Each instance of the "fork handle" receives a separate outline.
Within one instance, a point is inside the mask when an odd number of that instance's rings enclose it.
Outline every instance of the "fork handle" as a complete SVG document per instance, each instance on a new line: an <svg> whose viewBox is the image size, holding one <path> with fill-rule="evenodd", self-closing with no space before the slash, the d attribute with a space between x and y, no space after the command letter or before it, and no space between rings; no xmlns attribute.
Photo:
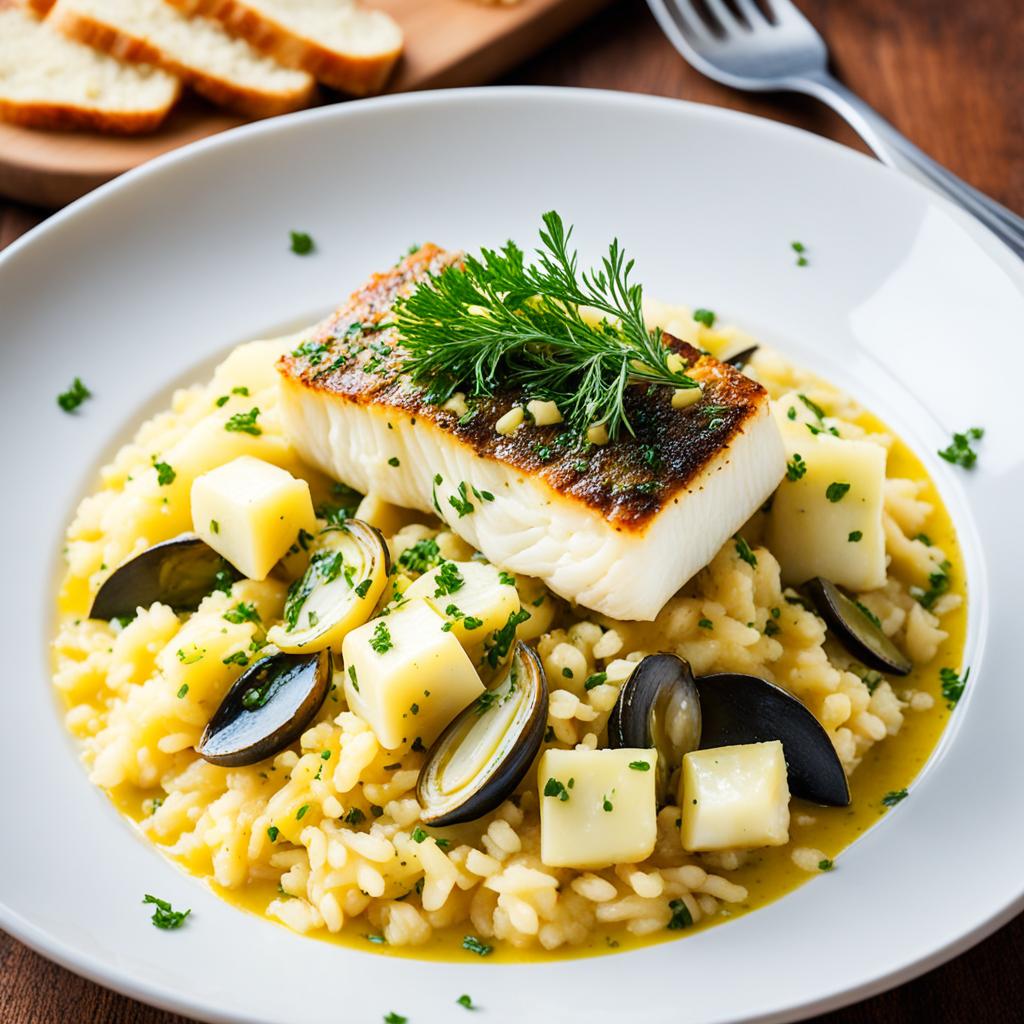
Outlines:
<svg viewBox="0 0 1024 1024"><path fill-rule="evenodd" d="M970 213L987 227L1020 257L1024 259L1024 219L968 184L929 157L898 131L868 104L825 70L804 76L790 84L795 88L824 102L844 118L884 163L926 184Z"/></svg>

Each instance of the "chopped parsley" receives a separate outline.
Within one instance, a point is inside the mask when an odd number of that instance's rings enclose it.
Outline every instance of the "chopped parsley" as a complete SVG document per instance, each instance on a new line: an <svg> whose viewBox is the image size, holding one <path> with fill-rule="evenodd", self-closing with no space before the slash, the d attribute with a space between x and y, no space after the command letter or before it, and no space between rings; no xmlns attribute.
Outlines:
<svg viewBox="0 0 1024 1024"><path fill-rule="evenodd" d="M249 664L249 659L245 652L240 650L222 659L222 663L226 665L236 664L244 667Z"/></svg>
<svg viewBox="0 0 1024 1024"><path fill-rule="evenodd" d="M310 805L305 804L300 807L296 813L296 820L302 820L302 819L308 811Z"/></svg>
<svg viewBox="0 0 1024 1024"><path fill-rule="evenodd" d="M792 460L787 462L786 471L786 476L789 481L796 481L802 478L807 472L807 464L799 453L795 453Z"/></svg>
<svg viewBox="0 0 1024 1024"><path fill-rule="evenodd" d="M152 462L153 466L157 472L157 479L158 485L162 487L170 485L176 478L176 471L167 463L163 461L157 461L156 456L152 456Z"/></svg>
<svg viewBox="0 0 1024 1024"><path fill-rule="evenodd" d="M450 505L455 509L460 519L465 516L474 512L475 508L472 502L468 499L467 492L467 482L461 481L457 489L457 494L451 495L448 500Z"/></svg>
<svg viewBox="0 0 1024 1024"><path fill-rule="evenodd" d="M588 691L600 685L603 685L607 680L607 673L602 671L592 674L585 680L584 689Z"/></svg>
<svg viewBox="0 0 1024 1024"><path fill-rule="evenodd" d="M505 624L501 629L494 632L491 639L487 644L486 659L491 668L495 668L511 649L514 642L518 625L530 619L530 613L521 608L518 612L511 612Z"/></svg>
<svg viewBox="0 0 1024 1024"><path fill-rule="evenodd" d="M441 562L435 580L435 598L455 593L464 586L465 581L454 562Z"/></svg>
<svg viewBox="0 0 1024 1024"><path fill-rule="evenodd" d="M612 803L608 795L604 795L602 801L602 810L607 813L612 812L614 808Z"/></svg>
<svg viewBox="0 0 1024 1024"><path fill-rule="evenodd" d="M566 786L560 781L552 777L547 780L543 792L544 797L556 797L563 802L568 801L570 795Z"/></svg>
<svg viewBox="0 0 1024 1024"><path fill-rule="evenodd" d="M476 1009L469 994L462 994L456 1001L457 1004L467 1009L471 1010Z"/></svg>
<svg viewBox="0 0 1024 1024"><path fill-rule="evenodd" d="M970 445L972 441L981 440L984 435L984 429L972 426L962 433L953 433L951 444L944 449L938 451L938 455L948 462L966 469L972 468L977 460L977 454Z"/></svg>
<svg viewBox="0 0 1024 1024"><path fill-rule="evenodd" d="M364 599L372 586L372 578L367 578L354 587L354 592L360 599Z"/></svg>
<svg viewBox="0 0 1024 1024"><path fill-rule="evenodd" d="M174 911L170 903L151 895L145 894L143 904L151 904L155 906L151 921L154 926L163 930L173 930L180 927L191 912L190 908L182 912Z"/></svg>
<svg viewBox="0 0 1024 1024"><path fill-rule="evenodd" d="M628 766L631 770L646 772L650 770L650 762L639 760L630 762Z"/></svg>
<svg viewBox="0 0 1024 1024"><path fill-rule="evenodd" d="M408 1018L393 1011L386 1014L383 1018L384 1024L407 1024Z"/></svg>
<svg viewBox="0 0 1024 1024"><path fill-rule="evenodd" d="M257 623L261 620L259 614L254 604L245 602L240 602L224 613L222 617L227 621L234 624L240 624L246 622L253 622Z"/></svg>
<svg viewBox="0 0 1024 1024"><path fill-rule="evenodd" d="M693 320L711 329L715 323L716 315L713 311L703 308L699 308L693 312Z"/></svg>
<svg viewBox="0 0 1024 1024"><path fill-rule="evenodd" d="M400 461L398 457L392 457L388 459L388 465L392 467L396 467L396 468L400 466Z"/></svg>
<svg viewBox="0 0 1024 1024"><path fill-rule="evenodd" d="M279 829L275 826L269 826L266 831L268 837L271 843L276 842L279 834Z"/></svg>
<svg viewBox="0 0 1024 1024"><path fill-rule="evenodd" d="M825 872L833 870L834 866L833 860L829 858L826 858L819 861L818 866L819 871Z"/></svg>
<svg viewBox="0 0 1024 1024"><path fill-rule="evenodd" d="M927 609L931 609L940 596L948 592L951 583L950 574L951 564L947 559L938 565L933 573L929 575L929 589L925 591L918 588L911 588L911 593L920 604Z"/></svg>
<svg viewBox="0 0 1024 1024"><path fill-rule="evenodd" d="M667 925L668 930L681 930L690 926L693 924L692 916L683 900L679 899L670 901L669 906L671 913L671 917Z"/></svg>
<svg viewBox="0 0 1024 1024"><path fill-rule="evenodd" d="M423 573L437 565L440 561L440 551L436 540L432 538L424 538L404 550L398 557L398 564L411 572Z"/></svg>
<svg viewBox="0 0 1024 1024"><path fill-rule="evenodd" d="M189 684L184 682L177 692L177 698L182 699L186 696L189 690Z"/></svg>
<svg viewBox="0 0 1024 1024"><path fill-rule="evenodd" d="M506 571L503 570L499 572L499 580L500 584L510 586L516 586L516 580L514 576Z"/></svg>
<svg viewBox="0 0 1024 1024"><path fill-rule="evenodd" d="M895 806L908 797L908 792L906 788L900 790L887 792L882 798L881 803L886 807L890 808Z"/></svg>
<svg viewBox="0 0 1024 1024"><path fill-rule="evenodd" d="M348 667L348 673L355 692L359 693L359 684L358 684L356 668L354 664L353 664Z"/></svg>
<svg viewBox="0 0 1024 1024"><path fill-rule="evenodd" d="M322 342L314 342L313 340L307 339L300 344L291 354L294 358L306 358L311 366L319 365L323 359L329 352L328 346Z"/></svg>
<svg viewBox="0 0 1024 1024"><path fill-rule="evenodd" d="M490 955L493 951L493 947L484 943L472 935L466 935L463 940L462 945L464 949L481 957Z"/></svg>
<svg viewBox="0 0 1024 1024"><path fill-rule="evenodd" d="M211 533L215 534L219 534L220 530L219 522L215 519L211 519L209 524Z"/></svg>
<svg viewBox="0 0 1024 1024"><path fill-rule="evenodd" d="M939 674L943 699L946 700L948 708L952 710L962 696L969 677L970 669L965 670L962 676L951 668L945 667L940 669Z"/></svg>
<svg viewBox="0 0 1024 1024"><path fill-rule="evenodd" d="M797 254L796 265L802 267L808 265L808 260L805 254L806 252L806 247L801 241L793 241L790 245L793 252Z"/></svg>
<svg viewBox="0 0 1024 1024"><path fill-rule="evenodd" d="M77 409L86 399L91 397L92 393L83 383L77 375L68 389L57 396L57 403L62 410L69 413Z"/></svg>
<svg viewBox="0 0 1024 1024"><path fill-rule="evenodd" d="M714 623L710 620L706 618L701 618L698 623L698 626L703 629L710 630L714 629Z"/></svg>
<svg viewBox="0 0 1024 1024"><path fill-rule="evenodd" d="M881 629L881 621L877 615L869 608L861 602L853 598L853 603L862 614L877 628Z"/></svg>
<svg viewBox="0 0 1024 1024"><path fill-rule="evenodd" d="M387 624L383 621L379 621L376 626L372 636L369 641L371 648L378 654L383 654L392 649L394 646Z"/></svg>
<svg viewBox="0 0 1024 1024"><path fill-rule="evenodd" d="M742 536L736 535L734 538L735 546L735 550L740 559L752 567L756 567L758 563L756 557L753 553L747 542Z"/></svg>
<svg viewBox="0 0 1024 1024"><path fill-rule="evenodd" d="M366 816L362 810L356 807L353 807L348 810L343 819L345 823L355 826L357 826L364 821Z"/></svg>
<svg viewBox="0 0 1024 1024"><path fill-rule="evenodd" d="M290 233L290 246L291 252L300 255L306 255L312 252L315 246L312 238L308 233L292 230Z"/></svg>
<svg viewBox="0 0 1024 1024"><path fill-rule="evenodd" d="M412 840L418 844L423 843L428 838L428 834L421 826L416 826L412 832L411 835Z"/></svg>
<svg viewBox="0 0 1024 1024"><path fill-rule="evenodd" d="M829 502L836 503L843 499L849 491L851 487L851 483L841 482L831 482L826 489L826 497Z"/></svg>
<svg viewBox="0 0 1024 1024"><path fill-rule="evenodd" d="M254 407L247 413L235 413L225 423L224 427L225 431L244 433L254 436L262 435L262 429L257 425L256 421L260 414L259 407Z"/></svg>
<svg viewBox="0 0 1024 1024"><path fill-rule="evenodd" d="M854 543L862 541L863 534L861 530L856 530L852 531L848 534L848 542Z"/></svg>

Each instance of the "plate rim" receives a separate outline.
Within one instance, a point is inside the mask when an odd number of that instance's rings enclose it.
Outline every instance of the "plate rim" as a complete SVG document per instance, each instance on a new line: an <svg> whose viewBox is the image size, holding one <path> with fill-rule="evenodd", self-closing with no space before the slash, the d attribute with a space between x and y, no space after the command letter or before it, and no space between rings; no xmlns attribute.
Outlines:
<svg viewBox="0 0 1024 1024"><path fill-rule="evenodd" d="M862 168L872 165L892 182L898 180L943 209L973 236L987 256L1024 292L1024 264L995 236L942 196L880 164L867 155L798 127L751 114L689 101L615 91L549 86L495 86L478 88L435 90L381 97L318 108L237 127L164 154L116 178L65 207L0 252L0 272L32 246L90 208L105 202L108 196L140 186L151 176L163 174L180 162L192 161L208 149L229 148L254 135L279 132L291 124L369 115L378 108L443 105L450 101L477 102L556 95L600 106L609 103L640 107L681 108L692 117L741 122L750 131L799 135L804 143L818 147L837 159L859 161ZM187 993L142 980L105 962L101 957L73 948L15 912L0 900L0 927L44 957L84 977L127 996L167 1010L185 1013L205 1021L252 1021L256 1018L212 1011L208 1004L195 1003ZM836 1009L918 977L977 944L1024 910L1024 873L1018 896L969 930L922 957L865 982L854 983L825 997L814 997L783 1010L743 1016L742 1021L769 1023L796 1020L814 1013Z"/></svg>

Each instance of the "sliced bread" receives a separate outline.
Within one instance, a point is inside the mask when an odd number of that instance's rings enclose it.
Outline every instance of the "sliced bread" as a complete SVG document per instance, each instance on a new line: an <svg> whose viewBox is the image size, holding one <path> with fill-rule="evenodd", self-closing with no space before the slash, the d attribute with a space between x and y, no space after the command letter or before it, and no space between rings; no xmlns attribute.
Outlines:
<svg viewBox="0 0 1024 1024"><path fill-rule="evenodd" d="M205 17L189 17L163 0L58 0L47 18L66 35L126 61L153 63L179 76L183 81L215 103L251 117L264 117L284 113L307 105L315 93L315 81L304 71L286 68L227 33L219 22Z"/></svg>
<svg viewBox="0 0 1024 1024"><path fill-rule="evenodd" d="M358 6L356 0L169 0L179 8L193 14L205 14L219 19L229 31L286 66L303 69L328 86L350 94L362 96L380 91L401 53L403 42L402 31L394 19L384 12Z"/></svg>
<svg viewBox="0 0 1024 1024"><path fill-rule="evenodd" d="M176 77L151 66L126 64L65 37L26 9L0 2L0 118L26 126L55 129L88 129L121 134L151 132L162 122L179 95L180 85Z"/></svg>

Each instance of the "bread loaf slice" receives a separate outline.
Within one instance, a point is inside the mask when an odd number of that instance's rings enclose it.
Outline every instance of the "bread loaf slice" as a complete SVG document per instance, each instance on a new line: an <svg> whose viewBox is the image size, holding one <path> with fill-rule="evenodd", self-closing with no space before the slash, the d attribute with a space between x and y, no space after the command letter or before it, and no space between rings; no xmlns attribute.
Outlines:
<svg viewBox="0 0 1024 1024"><path fill-rule="evenodd" d="M57 0L47 19L68 36L126 61L152 63L173 73L211 101L250 117L268 117L308 105L315 92L315 80L304 71L286 68L250 47L245 41L230 36L219 22L205 17L189 17L163 0Z"/></svg>
<svg viewBox="0 0 1024 1024"><path fill-rule="evenodd" d="M53 129L87 129L120 134L142 133L156 129L169 112L180 92L180 82L173 76L149 65L127 65L66 37L26 9L0 1L0 118L25 126Z"/></svg>
<svg viewBox="0 0 1024 1024"><path fill-rule="evenodd" d="M221 21L230 33L246 40L256 48L287 66L303 69L328 86L347 93L362 96L380 91L401 53L403 38L401 28L387 13L358 6L356 0L169 0L186 13L208 15Z"/></svg>

